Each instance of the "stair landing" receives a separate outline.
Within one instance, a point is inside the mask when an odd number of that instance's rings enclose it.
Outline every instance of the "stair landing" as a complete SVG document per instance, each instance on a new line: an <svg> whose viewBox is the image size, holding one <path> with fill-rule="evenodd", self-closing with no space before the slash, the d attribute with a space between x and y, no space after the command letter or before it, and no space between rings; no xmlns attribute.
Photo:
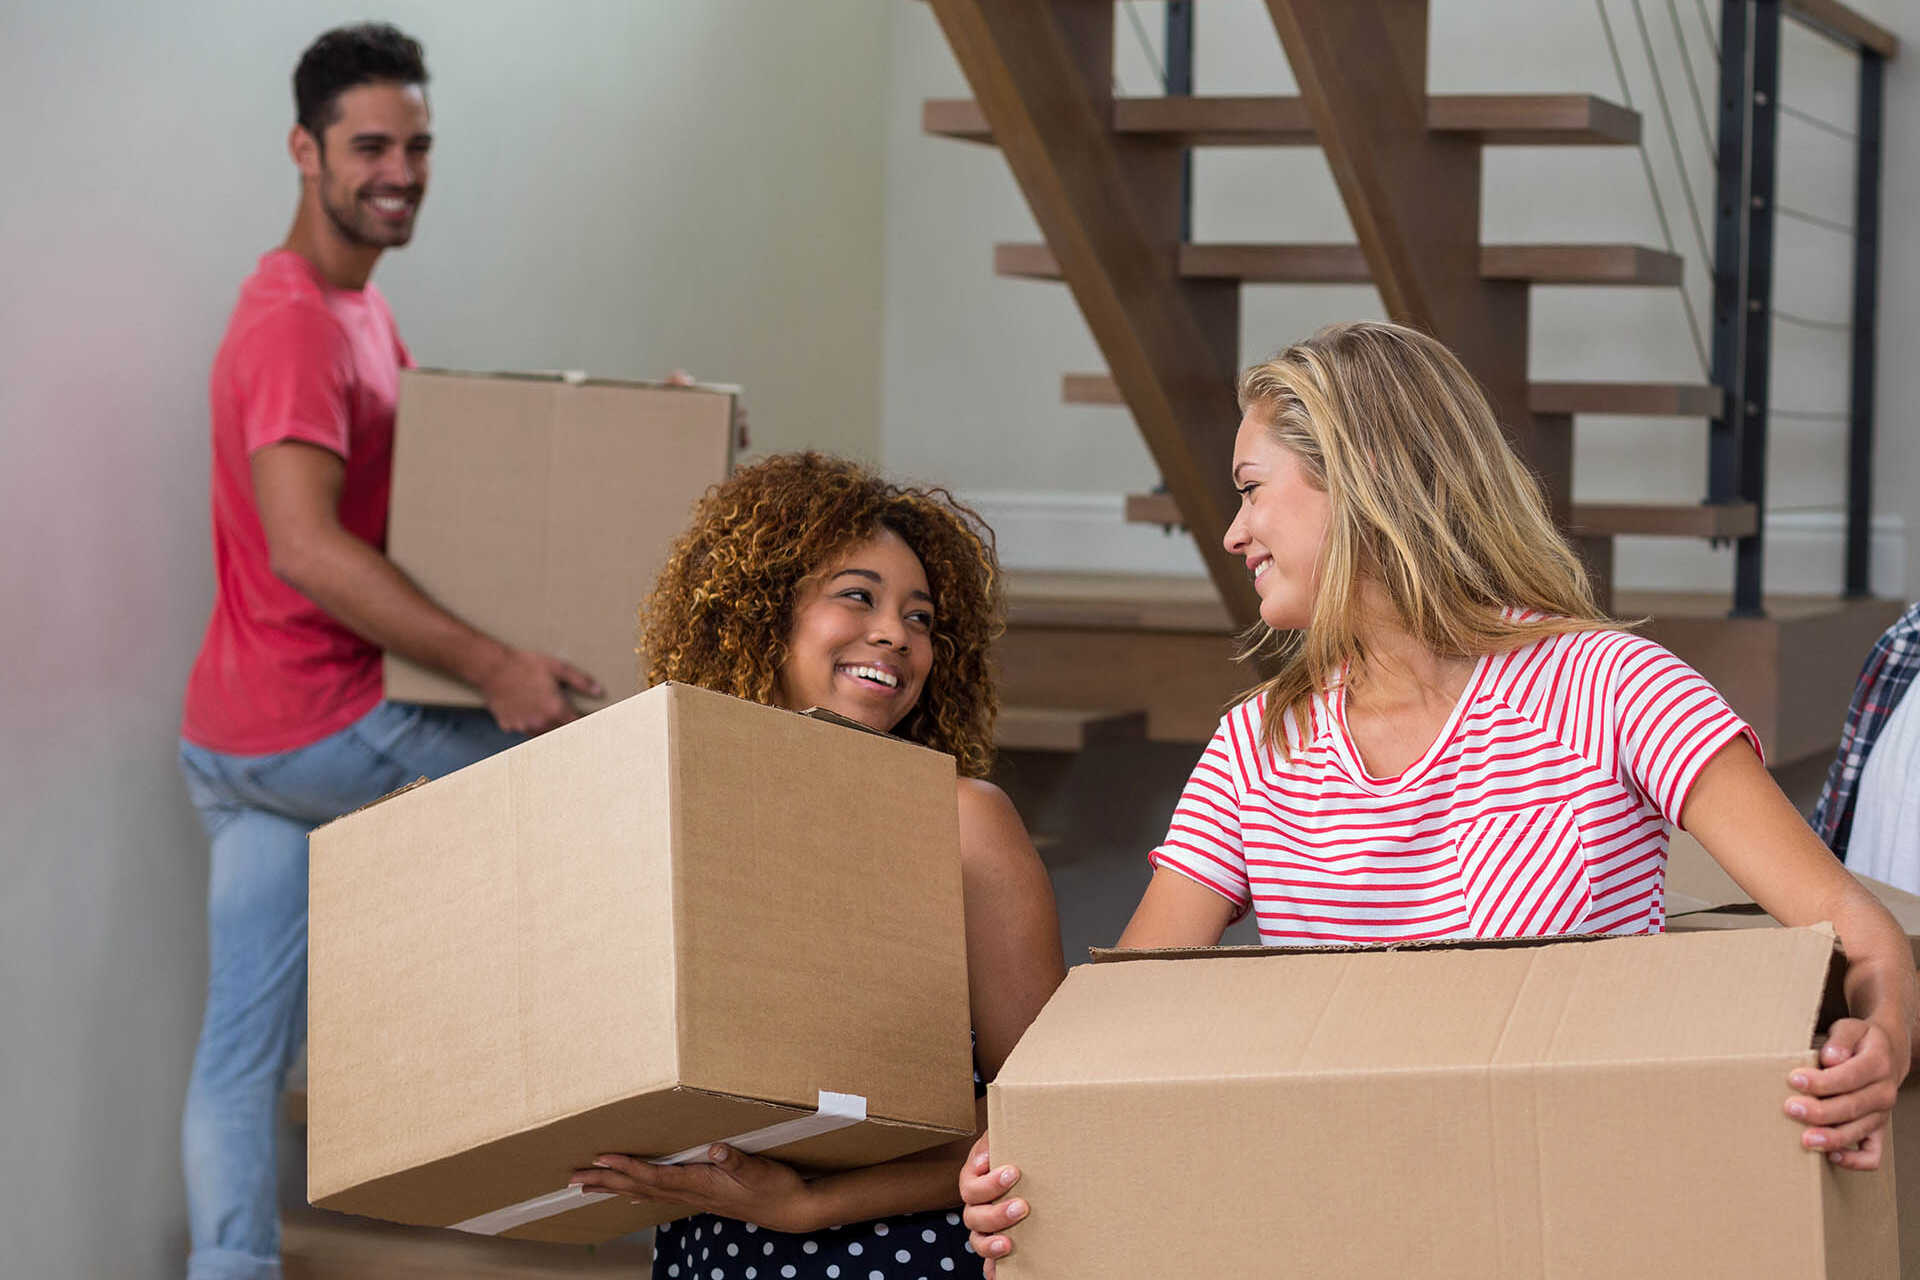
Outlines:
<svg viewBox="0 0 1920 1280"><path fill-rule="evenodd" d="M999 646L1005 704L1095 709L1123 706L1145 709L1149 739L1201 744L1210 738L1223 711L1257 681L1257 672L1232 660L1239 646L1228 618L1206 579L1167 576L1017 572L1008 574L1009 627ZM1649 619L1638 632L1665 646L1706 676L1758 733L1772 765L1779 766L1829 752L1836 746L1856 675L1872 643L1904 606L1896 601L1794 596L1769 597L1765 619L1729 619L1726 595L1623 591L1615 598L1616 617Z"/></svg>

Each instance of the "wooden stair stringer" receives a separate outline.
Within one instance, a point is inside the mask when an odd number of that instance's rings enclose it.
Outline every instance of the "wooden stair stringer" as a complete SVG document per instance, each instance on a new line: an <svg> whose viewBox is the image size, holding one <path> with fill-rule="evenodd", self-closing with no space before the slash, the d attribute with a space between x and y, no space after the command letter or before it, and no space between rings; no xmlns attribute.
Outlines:
<svg viewBox="0 0 1920 1280"><path fill-rule="evenodd" d="M1228 475L1238 414L1233 391L1238 356L1238 289L1229 282L1183 280L1180 275L1180 148L1161 142L1120 140L1112 131L1113 6L1069 0L931 0L933 11L1087 325L1128 402L1154 460L1200 546L1218 545L1238 506ZM1257 616L1258 601L1247 578L1214 559L1211 578L1233 615L1246 623Z"/></svg>
<svg viewBox="0 0 1920 1280"><path fill-rule="evenodd" d="M1392 319L1430 333L1450 348L1481 383L1520 457L1539 474L1555 516L1564 522L1570 501L1570 448L1557 422L1534 424L1527 401L1528 287L1524 282L1482 279L1480 242L1481 144L1472 137L1432 133L1427 127L1427 37L1429 17L1427 0L1265 0L1381 299Z"/></svg>

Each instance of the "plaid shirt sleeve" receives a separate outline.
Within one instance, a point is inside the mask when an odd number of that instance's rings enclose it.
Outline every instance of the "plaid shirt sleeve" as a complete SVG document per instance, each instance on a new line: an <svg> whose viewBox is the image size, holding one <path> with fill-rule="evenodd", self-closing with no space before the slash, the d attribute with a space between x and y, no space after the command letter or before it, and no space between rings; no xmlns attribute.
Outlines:
<svg viewBox="0 0 1920 1280"><path fill-rule="evenodd" d="M1844 861L1850 835L1859 776L1878 736L1920 669L1920 603L1910 607L1876 642L1863 667L1850 704L1839 746L1811 820L1815 832Z"/></svg>

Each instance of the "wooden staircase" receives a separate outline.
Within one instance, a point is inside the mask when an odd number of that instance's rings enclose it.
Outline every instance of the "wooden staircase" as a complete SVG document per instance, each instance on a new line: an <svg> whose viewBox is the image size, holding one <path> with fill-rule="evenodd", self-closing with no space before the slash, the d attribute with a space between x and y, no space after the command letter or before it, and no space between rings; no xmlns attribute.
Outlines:
<svg viewBox="0 0 1920 1280"><path fill-rule="evenodd" d="M1127 406L1162 475L1160 491L1127 496L1125 519L1189 530L1211 575L1210 601L1175 580L1017 574L1003 659L1008 703L1099 711L1142 709L1150 738L1204 739L1226 700L1252 679L1226 662L1235 632L1258 616L1250 584L1218 547L1236 504L1226 476L1238 414L1231 391L1239 362L1239 286L1372 283L1394 319L1431 332L1455 350L1485 389L1516 450L1540 478L1549 502L1610 600L1613 540L1624 537L1741 538L1757 532L1761 514L1752 502L1672 504L1572 501L1572 430L1578 415L1713 418L1726 402L1720 388L1702 383L1533 382L1527 374L1529 295L1533 286L1676 287L1685 265L1674 253L1636 244L1480 244L1481 154L1489 146L1638 146L1639 114L1588 94L1430 95L1426 92L1427 3L1422 0L1265 0L1300 91L1297 96L1117 96L1112 90L1114 12L1097 0L929 0L976 97L927 101L921 116L926 133L1001 148L1045 240L993 246L999 276L1066 283L1108 365L1108 372L1063 375L1066 402ZM1817 633L1846 682L1891 610L1876 601L1773 601L1770 618L1730 620L1710 600L1637 596L1615 610L1654 617L1649 631L1723 686L1776 752L1811 754L1836 741L1845 691L1826 691L1817 712L1787 655ZM1194 243L1183 237L1180 167L1188 148L1318 146L1325 153L1356 234L1355 243Z"/></svg>

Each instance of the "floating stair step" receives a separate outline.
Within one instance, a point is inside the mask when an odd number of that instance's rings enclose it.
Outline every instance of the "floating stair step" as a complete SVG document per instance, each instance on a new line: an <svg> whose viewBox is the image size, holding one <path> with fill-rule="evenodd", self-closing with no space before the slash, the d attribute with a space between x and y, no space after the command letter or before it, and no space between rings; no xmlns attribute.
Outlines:
<svg viewBox="0 0 1920 1280"><path fill-rule="evenodd" d="M1757 509L1751 502L1712 504L1574 503L1571 522L1575 533L1591 536L1665 536L1731 538L1753 535L1758 529Z"/></svg>
<svg viewBox="0 0 1920 1280"><path fill-rule="evenodd" d="M1898 56L1899 40L1893 33L1837 0L1785 0L1784 8L1788 14L1808 25L1828 33L1844 44L1857 44L1890 61Z"/></svg>
<svg viewBox="0 0 1920 1280"><path fill-rule="evenodd" d="M1143 710L1123 711L1045 707L1003 707L998 718L996 730L997 745L1000 749L1055 752L1077 752L1094 743L1127 740L1142 740L1146 737L1147 717Z"/></svg>
<svg viewBox="0 0 1920 1280"><path fill-rule="evenodd" d="M1532 244L1524 245L1483 246L1481 253L1481 276L1485 279L1522 280L1535 284L1598 285L1676 285L1681 283L1684 263L1680 256L1646 246L1622 244Z"/></svg>
<svg viewBox="0 0 1920 1280"><path fill-rule="evenodd" d="M1612 382L1534 382L1530 386L1529 407L1538 414L1602 414L1606 415L1712 417L1721 411L1724 398L1718 387L1703 384ZM1124 400L1110 376L1093 371L1062 375L1062 402L1081 405L1125 406Z"/></svg>
<svg viewBox="0 0 1920 1280"><path fill-rule="evenodd" d="M1646 535L1721 538L1748 536L1757 530L1756 511L1752 503L1703 504L1574 503L1572 514L1573 532L1588 536ZM1177 504L1169 493L1129 494L1125 501L1125 517L1128 522L1167 525L1183 524Z"/></svg>
<svg viewBox="0 0 1920 1280"><path fill-rule="evenodd" d="M1176 502L1170 493L1156 493L1127 494L1125 499L1124 510L1125 520L1130 523L1145 523L1166 526L1180 526L1185 523Z"/></svg>
<svg viewBox="0 0 1920 1280"><path fill-rule="evenodd" d="M1125 401L1112 377L1104 373L1084 372L1063 374L1061 392L1063 402L1069 404L1125 407Z"/></svg>
<svg viewBox="0 0 1920 1280"><path fill-rule="evenodd" d="M1645 246L1626 244L1534 244L1482 246L1481 255L1482 278L1559 285L1673 285L1681 281L1683 264L1678 256ZM1371 282L1371 273L1358 244L1230 244L1218 243L1182 245L1179 270L1185 278L1235 279L1250 283L1322 284L1363 284ZM995 274L1009 277L1058 280L1061 273L1051 250L1043 243L1020 242L995 245Z"/></svg>
<svg viewBox="0 0 1920 1280"><path fill-rule="evenodd" d="M1535 382L1530 385L1529 406L1535 413L1658 416L1714 417L1722 411L1725 397L1719 388L1708 384L1605 382Z"/></svg>
<svg viewBox="0 0 1920 1280"><path fill-rule="evenodd" d="M1637 145L1642 129L1638 112L1587 94L1517 94L1513 95L1435 95L1428 99L1427 123L1430 131L1474 136L1486 145ZM1112 126L1118 134L1149 137L1190 146L1315 146L1319 142L1303 98L1282 96L1168 96L1115 99ZM992 144L992 133L978 104L972 99L932 99L923 104L923 132L959 140Z"/></svg>

